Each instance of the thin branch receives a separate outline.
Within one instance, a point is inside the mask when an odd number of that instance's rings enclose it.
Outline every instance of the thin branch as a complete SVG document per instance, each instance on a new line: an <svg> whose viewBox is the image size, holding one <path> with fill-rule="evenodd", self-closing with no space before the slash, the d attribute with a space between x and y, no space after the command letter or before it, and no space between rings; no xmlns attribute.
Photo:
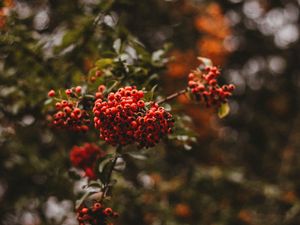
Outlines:
<svg viewBox="0 0 300 225"><path fill-rule="evenodd" d="M165 98L160 100L155 103L160 104L161 104L165 102L169 101L181 95L186 93L188 90L186 89L182 89L184 90L181 90L170 95Z"/></svg>

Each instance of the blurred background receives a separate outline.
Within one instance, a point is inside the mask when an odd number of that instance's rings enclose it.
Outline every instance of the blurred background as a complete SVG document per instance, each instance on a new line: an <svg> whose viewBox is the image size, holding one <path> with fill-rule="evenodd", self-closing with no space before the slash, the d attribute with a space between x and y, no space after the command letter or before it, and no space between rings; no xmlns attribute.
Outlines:
<svg viewBox="0 0 300 225"><path fill-rule="evenodd" d="M0 8L0 225L77 224L74 212L74 202L78 197L86 180L81 179L74 182L69 175L70 163L68 158L69 150L73 145L96 140L96 135L72 134L51 129L47 124L44 103L49 88L66 88L75 83L80 84L80 76L85 75L108 46L112 46L117 38L125 38L126 34L132 35L143 44L146 51L159 53L160 49L166 49L171 60L164 62L165 68L158 73L159 85L164 95L185 86L188 72L198 65L197 56L207 57L222 68L222 82L233 83L237 87L230 101L231 111L229 116L220 121L215 112L190 103L188 99L182 96L172 105L184 126L189 128L189 134L177 133L176 137L157 147L146 160L126 159L127 167L118 179L111 205L121 214L116 224L131 225L135 224L156 225L239 225L245 224L300 225L300 111L300 42L299 38L300 18L300 0L226 0L222 1L190 0L118 0L114 1L88 0L1 0Z"/></svg>

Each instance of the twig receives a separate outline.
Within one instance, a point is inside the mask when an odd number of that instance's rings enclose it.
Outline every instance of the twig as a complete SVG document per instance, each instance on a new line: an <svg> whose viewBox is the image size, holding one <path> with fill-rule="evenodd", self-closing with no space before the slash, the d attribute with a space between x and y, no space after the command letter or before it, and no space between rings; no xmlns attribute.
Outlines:
<svg viewBox="0 0 300 225"><path fill-rule="evenodd" d="M165 98L160 100L155 103L160 104L161 104L168 101L173 99L181 95L186 93L188 90L186 89L182 89L184 90L181 90L170 95Z"/></svg>

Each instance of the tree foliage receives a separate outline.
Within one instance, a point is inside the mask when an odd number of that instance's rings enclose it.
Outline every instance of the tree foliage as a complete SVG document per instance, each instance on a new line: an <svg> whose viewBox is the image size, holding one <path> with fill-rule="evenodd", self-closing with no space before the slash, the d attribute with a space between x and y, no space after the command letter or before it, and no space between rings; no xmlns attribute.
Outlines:
<svg viewBox="0 0 300 225"><path fill-rule="evenodd" d="M82 171L71 167L69 156L71 148L90 141L102 146L108 155L99 166L99 171L110 170L114 149L99 139L97 133L70 133L50 127L47 118L48 112L52 110L53 100L46 98L49 89L60 90L78 86L85 90L94 91L102 82L113 89L121 86L134 85L147 91L144 96L150 100L160 100L172 92L184 88L190 71L198 66L197 56L209 57L216 64L222 66L222 82L233 82L237 88L229 105L231 109L229 116L221 123L217 118L217 112L192 103L183 95L170 103L164 104L165 108L172 111L176 123L174 133L154 148L140 150L129 147L122 160L118 160L112 180L116 179L109 204L120 215L115 224L299 224L299 214L298 150L299 142L299 67L299 1L224 1L220 2L183 0L175 1L152 0L146 1L121 0L97 1L71 1L63 0L33 1L25 0L11 1L5 0L1 2L0 21L0 206L0 224L77 224L74 212L74 202L81 197L96 192L101 184L82 179ZM229 110L224 105L219 112L221 117ZM95 75L100 69L104 74L99 77Z"/></svg>

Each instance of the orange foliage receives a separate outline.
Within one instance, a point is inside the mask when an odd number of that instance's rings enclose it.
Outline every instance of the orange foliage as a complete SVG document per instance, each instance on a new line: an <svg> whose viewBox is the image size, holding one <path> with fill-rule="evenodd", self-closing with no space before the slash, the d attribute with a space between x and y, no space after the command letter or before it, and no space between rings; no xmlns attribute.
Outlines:
<svg viewBox="0 0 300 225"><path fill-rule="evenodd" d="M191 216L191 210L189 206L190 205L188 205L184 203L180 203L176 205L175 208L175 215L179 217L186 218Z"/></svg>
<svg viewBox="0 0 300 225"><path fill-rule="evenodd" d="M171 52L170 55L173 59L168 65L167 68L167 74L172 77L177 78L186 77L189 72L190 72L191 68L196 67L197 64L196 55L193 51L194 50L188 50L184 52L179 50L175 50Z"/></svg>
<svg viewBox="0 0 300 225"><path fill-rule="evenodd" d="M231 33L231 31L227 20L222 13L221 8L217 3L212 3L204 9L205 11L198 15L195 19L195 25L196 29L204 35L198 42L197 47L198 47L199 55L201 55L209 58L217 64L219 65L223 64L229 52L224 46L223 43L226 37L228 37Z"/></svg>
<svg viewBox="0 0 300 225"><path fill-rule="evenodd" d="M226 38L231 33L227 19L226 19L222 13L220 6L216 3L211 3L205 10L205 12L197 16L195 20L195 24L196 28L199 32L203 33L222 39Z"/></svg>
<svg viewBox="0 0 300 225"><path fill-rule="evenodd" d="M282 194L281 200L286 203L293 204L297 199L296 193L293 191L288 191L284 193L283 192L283 196Z"/></svg>
<svg viewBox="0 0 300 225"><path fill-rule="evenodd" d="M228 53L223 44L222 40L221 40L217 38L208 36L204 36L203 38L198 41L197 46L201 55L202 55L211 59L217 65L223 64L225 59L228 54Z"/></svg>
<svg viewBox="0 0 300 225"><path fill-rule="evenodd" d="M250 224L252 223L253 218L252 213L248 210L241 210L238 215L238 218L245 223Z"/></svg>
<svg viewBox="0 0 300 225"><path fill-rule="evenodd" d="M5 17L5 15L3 9L0 9L0 28L4 27L6 22Z"/></svg>

